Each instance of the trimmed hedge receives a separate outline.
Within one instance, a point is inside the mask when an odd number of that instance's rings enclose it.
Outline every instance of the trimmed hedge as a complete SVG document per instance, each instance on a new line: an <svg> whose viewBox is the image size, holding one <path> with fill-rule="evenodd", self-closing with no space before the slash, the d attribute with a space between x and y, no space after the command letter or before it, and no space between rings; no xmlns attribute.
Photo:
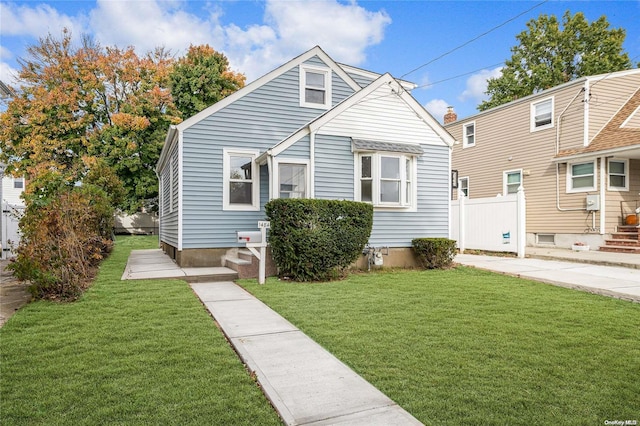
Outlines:
<svg viewBox="0 0 640 426"><path fill-rule="evenodd" d="M373 208L370 204L350 201L303 199L274 199L265 205L266 214L271 223L269 239L274 260L279 269L280 276L290 278L297 281L323 281L337 278L361 253L370 236L373 220Z"/></svg>
<svg viewBox="0 0 640 426"><path fill-rule="evenodd" d="M445 238L417 238L412 240L412 247L421 266L427 269L442 269L451 267L457 250L456 241Z"/></svg>

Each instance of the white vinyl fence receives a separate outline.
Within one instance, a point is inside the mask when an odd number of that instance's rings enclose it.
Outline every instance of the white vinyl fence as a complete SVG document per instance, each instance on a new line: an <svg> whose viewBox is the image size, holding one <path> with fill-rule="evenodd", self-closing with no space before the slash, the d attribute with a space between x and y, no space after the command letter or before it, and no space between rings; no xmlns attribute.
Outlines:
<svg viewBox="0 0 640 426"><path fill-rule="evenodd" d="M18 206L2 202L2 213L0 217L0 240L1 248L0 259L8 259L14 255L14 249L16 249L20 241L19 222L24 210L24 206Z"/></svg>
<svg viewBox="0 0 640 426"><path fill-rule="evenodd" d="M489 198L469 199L460 193L457 200L451 202L451 239L456 240L461 254L466 249L471 249L501 252L510 252L517 253L519 257L524 257L526 238L526 205L524 191L521 186L516 194Z"/></svg>

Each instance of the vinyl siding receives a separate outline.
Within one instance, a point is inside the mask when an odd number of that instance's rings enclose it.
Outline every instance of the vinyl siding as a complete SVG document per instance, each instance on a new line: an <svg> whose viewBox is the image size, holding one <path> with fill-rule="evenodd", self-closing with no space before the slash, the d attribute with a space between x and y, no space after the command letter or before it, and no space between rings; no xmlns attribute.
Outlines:
<svg viewBox="0 0 640 426"><path fill-rule="evenodd" d="M308 135L296 141L296 142L281 153L278 157L288 158L309 159L309 146L310 140Z"/></svg>
<svg viewBox="0 0 640 426"><path fill-rule="evenodd" d="M259 211L223 211L222 206L223 178L222 174L223 148L249 149L264 152L325 111L321 109L299 107L299 67L296 66L210 116L184 130L183 142L183 248L209 248L238 246L235 232L239 230L256 229L258 220L264 219L263 208ZM334 73L332 77L332 98L335 105L354 91ZM268 200L268 177L266 167L261 167L260 178L260 207ZM304 155L302 143L293 145L287 156ZM324 65L315 57L306 62L315 65Z"/></svg>
<svg viewBox="0 0 640 426"><path fill-rule="evenodd" d="M178 189L179 181L178 158L178 148L177 143L172 149L167 165L162 171L160 176L162 185L162 190L160 203L161 207L160 234L160 240L170 244L176 248L178 245ZM173 167L173 189L171 185L171 175ZM173 201L171 195L173 191Z"/></svg>
<svg viewBox="0 0 640 426"><path fill-rule="evenodd" d="M24 186L26 185L26 180L23 180L23 188L16 189L14 186L14 178L11 176L0 176L0 184L2 187L0 193L2 196L0 200L2 203L6 202L12 205L24 205L24 201L22 200L21 195L24 190Z"/></svg>
<svg viewBox="0 0 640 426"><path fill-rule="evenodd" d="M449 169L449 148L445 146L423 145L425 152L418 160L418 204L416 212L400 211L374 211L374 221L372 233L369 243L375 246L404 247L410 247L412 239L424 237L442 237L447 238L449 234L449 184L450 180Z"/></svg>
<svg viewBox="0 0 640 426"><path fill-rule="evenodd" d="M315 197L321 199L336 199L353 200L354 194L354 156L351 150L351 138L342 136L318 135L315 141Z"/></svg>
<svg viewBox="0 0 640 426"><path fill-rule="evenodd" d="M556 154L556 131L560 131L560 150L584 148L584 93L579 93L584 84L574 84L550 92L554 97L554 114L556 121L562 111L567 108L561 119L561 125L530 133L530 103L551 96L545 92L529 101L518 102L473 116L467 120L462 119L445 127L459 143L455 145L453 151L452 168L457 170L460 177L469 177L470 198L493 197L503 192L503 171L521 169L525 172L523 182L527 203L527 233L582 233L592 226L592 217L584 210L587 194L597 194L600 177L600 168L597 161L596 190L591 192L567 193L567 163L559 164L559 202L556 198L556 164L552 161ZM633 92L626 83L615 89L618 77L615 82L611 80L603 81L592 88L592 95L589 101L589 128L602 127L615 113ZM615 218L619 216L619 200L639 191L633 188L626 194L607 192L606 200L607 232L611 232ZM476 145L468 148L462 148L462 126L471 121L476 121ZM603 89L619 94L610 98L599 93ZM639 163L632 162L631 182L637 182L633 174ZM596 227L599 227L600 211L595 216ZM559 211L558 206L562 209L583 209L576 211ZM621 89L627 91L625 96L619 95ZM625 81L629 80L626 76L621 79Z"/></svg>
<svg viewBox="0 0 640 426"><path fill-rule="evenodd" d="M321 128L317 133L345 136L354 136L358 138L379 141L390 141L403 143L443 145L444 143L431 127L425 124L405 102L392 92L391 87L385 85L370 94L364 99Z"/></svg>
<svg viewBox="0 0 640 426"><path fill-rule="evenodd" d="M369 85L374 79L369 78L360 74L350 73L348 72L349 76L355 81L363 88Z"/></svg>
<svg viewBox="0 0 640 426"><path fill-rule="evenodd" d="M370 243L377 246L410 247L412 238L423 237L448 237L449 192L450 172L449 166L450 150L430 126L425 124L408 105L385 85L370 94L367 98L351 107L319 129L315 145L315 192L317 198L354 199L354 156L351 150L351 138L366 139L395 143L409 143L420 144L424 151L417 164L417 211L375 209L374 222Z"/></svg>
<svg viewBox="0 0 640 426"><path fill-rule="evenodd" d="M615 114L629 99L640 86L640 74L633 74L625 76L593 82L590 86L591 98L589 102L589 142L602 129Z"/></svg>

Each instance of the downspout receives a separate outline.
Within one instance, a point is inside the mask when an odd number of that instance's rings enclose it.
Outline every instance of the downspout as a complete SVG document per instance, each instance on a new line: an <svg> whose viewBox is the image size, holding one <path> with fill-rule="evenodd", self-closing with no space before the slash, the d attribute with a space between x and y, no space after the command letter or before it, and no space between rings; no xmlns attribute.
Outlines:
<svg viewBox="0 0 640 426"><path fill-rule="evenodd" d="M310 134L310 153L309 176L309 183L310 187L309 194L309 198L315 198L315 141L316 131L312 131Z"/></svg>
<svg viewBox="0 0 640 426"><path fill-rule="evenodd" d="M556 122L556 156L558 155L559 151L561 128L561 120L563 116L568 109L581 93L585 92L585 87L582 87L579 91L571 100L558 116ZM558 211L581 211L586 210L586 207L582 208L562 208L560 205L560 193L559 186L560 164L556 162L556 207Z"/></svg>
<svg viewBox="0 0 640 426"><path fill-rule="evenodd" d="M162 214L162 209L163 185L157 167L153 169L158 180L159 185L158 208L158 247L161 247L161 236Z"/></svg>
<svg viewBox="0 0 640 426"><path fill-rule="evenodd" d="M606 218L605 213L606 208L605 201L605 157L601 157L600 160L600 213L599 211L600 217L600 235L604 235L605 227L605 222Z"/></svg>
<svg viewBox="0 0 640 426"><path fill-rule="evenodd" d="M267 161L268 177L269 175L268 182L268 191L269 201L273 199L273 175L272 171L273 167L273 159L270 152L268 152L267 155Z"/></svg>

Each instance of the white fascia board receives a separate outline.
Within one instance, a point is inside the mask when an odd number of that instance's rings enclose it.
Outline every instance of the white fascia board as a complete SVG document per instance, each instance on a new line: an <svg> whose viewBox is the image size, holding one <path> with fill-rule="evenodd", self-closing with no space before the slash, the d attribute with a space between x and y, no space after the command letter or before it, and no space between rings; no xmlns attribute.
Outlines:
<svg viewBox="0 0 640 426"><path fill-rule="evenodd" d="M381 74L367 70L344 64L339 63L339 65L346 71L353 74L359 75L375 80L381 76ZM412 90L419 86L415 83L405 80L399 79L395 79L407 90Z"/></svg>
<svg viewBox="0 0 640 426"><path fill-rule="evenodd" d="M359 91L360 86L332 59L318 46L315 47L293 59L245 86L241 89L228 96L177 125L178 130L184 130L231 104L237 100L249 94L255 90L293 68L298 66L314 56L318 56L322 60L352 88Z"/></svg>
<svg viewBox="0 0 640 426"><path fill-rule="evenodd" d="M426 124L436 133L449 148L453 147L455 140L451 134L409 93L410 92L404 91L399 95L416 113L422 120Z"/></svg>
<svg viewBox="0 0 640 426"><path fill-rule="evenodd" d="M181 135L181 131L178 130L176 125L171 125L169 129L162 149L160 155L159 159L156 166L156 172L160 173L164 167L168 156L171 151L172 146L177 142L178 138L177 136Z"/></svg>

